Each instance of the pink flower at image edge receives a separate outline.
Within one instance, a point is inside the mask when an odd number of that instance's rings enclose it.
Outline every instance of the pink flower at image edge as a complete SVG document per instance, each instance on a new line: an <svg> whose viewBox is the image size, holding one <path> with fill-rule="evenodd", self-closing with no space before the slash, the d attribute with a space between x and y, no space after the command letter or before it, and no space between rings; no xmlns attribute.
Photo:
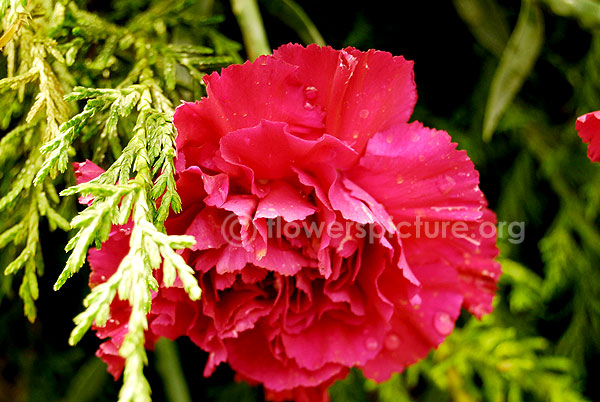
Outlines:
<svg viewBox="0 0 600 402"><path fill-rule="evenodd" d="M146 340L149 348L160 335L172 339L185 335L209 354L203 375L209 376L220 363L227 362L241 380L263 385L269 400L327 401L327 387L347 374L349 367L359 367L367 377L381 382L427 355L451 333L462 306L478 317L490 312L500 270L497 261L495 218L478 186L479 176L465 151L458 151L447 133L408 122L417 98L411 62L387 53L289 44L267 56L205 76L208 97L178 107L173 120L178 131L176 179L184 210L170 216L165 225L169 234L187 234L196 237L196 245L181 255L194 268L203 291L202 300L191 302L179 284L154 291ZM91 287L108 279L128 250L129 227L115 227L101 250L90 250ZM107 338L98 351L116 377L123 369L123 360L117 355L129 313L127 303L116 299L111 307L111 319L106 327L97 329L100 338ZM313 234L304 231L275 233L270 229L293 224L303 228L338 225L342 232ZM89 162L78 166L82 180L93 164ZM440 231L427 235L417 222ZM438 229L462 226L461 234ZM363 237L361 230L381 235ZM161 284L160 270L154 273Z"/></svg>
<svg viewBox="0 0 600 402"><path fill-rule="evenodd" d="M576 125L576 129L584 143L589 144L588 151L588 157L595 162L600 162L600 111L596 111L580 116L577 120Z"/></svg>

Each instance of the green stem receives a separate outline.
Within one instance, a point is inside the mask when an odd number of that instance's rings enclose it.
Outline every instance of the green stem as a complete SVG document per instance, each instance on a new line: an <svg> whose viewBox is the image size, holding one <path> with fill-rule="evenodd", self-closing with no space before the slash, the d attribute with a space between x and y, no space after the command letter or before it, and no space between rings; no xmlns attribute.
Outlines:
<svg viewBox="0 0 600 402"><path fill-rule="evenodd" d="M214 0L204 0L200 5L200 15L203 17L209 17L213 14Z"/></svg>
<svg viewBox="0 0 600 402"><path fill-rule="evenodd" d="M248 57L252 61L261 55L271 53L260 11L256 0L231 0L232 10L239 24L242 34Z"/></svg>
<svg viewBox="0 0 600 402"><path fill-rule="evenodd" d="M161 338L155 345L155 353L157 370L163 381L165 388L165 393L166 397L169 402L192 402L183 372L175 343L165 338Z"/></svg>

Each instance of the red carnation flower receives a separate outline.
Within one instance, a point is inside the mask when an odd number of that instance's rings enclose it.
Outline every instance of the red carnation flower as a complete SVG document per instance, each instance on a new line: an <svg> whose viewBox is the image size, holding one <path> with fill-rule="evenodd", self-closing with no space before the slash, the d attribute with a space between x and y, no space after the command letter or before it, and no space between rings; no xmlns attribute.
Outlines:
<svg viewBox="0 0 600 402"><path fill-rule="evenodd" d="M178 133L177 186L183 202L183 212L166 220L167 233L193 235L198 243L182 255L196 271L204 295L193 303L181 288L160 288L153 297L147 347L160 335L173 339L185 335L210 354L204 373L209 376L218 364L227 361L243 380L263 384L271 400L326 401L326 387L357 366L369 377L381 382L423 357L450 335L462 306L478 317L489 312L501 267L495 261L495 218L478 186L479 176L465 151L458 151L447 133L408 122L417 98L411 61L380 51L361 52L352 48L339 51L327 47L287 45L268 55L205 77L208 96L195 103L185 103L177 109L174 120ZM116 228L101 250L91 250L92 284L103 281L115 271L127 247L127 227ZM122 338L115 320L112 327L98 330L101 337L112 337L98 351L117 376L124 362L116 354ZM117 300L110 311L115 319L129 313Z"/></svg>
<svg viewBox="0 0 600 402"><path fill-rule="evenodd" d="M582 139L584 143L589 144L588 151L588 157L593 161L600 162L600 111L596 111L580 116L577 120L576 125L576 129L579 135Z"/></svg>

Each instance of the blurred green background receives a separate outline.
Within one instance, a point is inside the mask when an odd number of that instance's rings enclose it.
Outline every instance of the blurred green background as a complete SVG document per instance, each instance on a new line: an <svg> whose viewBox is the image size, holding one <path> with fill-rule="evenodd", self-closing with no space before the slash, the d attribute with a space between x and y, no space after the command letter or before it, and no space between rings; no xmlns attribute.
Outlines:
<svg viewBox="0 0 600 402"><path fill-rule="evenodd" d="M332 48L353 47L388 51L414 61L419 99L412 119L449 132L461 149L466 149L481 175L481 187L500 221L525 223L524 241L518 245L509 242L509 232L500 232L499 244L503 269L494 313L479 322L465 313L452 336L425 360L380 386L364 379L358 370L331 388L332 402L401 401L600 401L600 324L600 164L591 164L573 126L578 115L600 109L600 2L592 0L497 1L491 0L420 1L394 3L387 1L260 0L259 5L270 46L316 40L314 26ZM63 250L69 234L40 225L39 235L46 269L40 279L36 321L31 325L24 316L18 291L21 275L2 277L0 298L0 401L116 401L120 384L106 374L104 364L92 356L100 342L90 333L74 348L67 345L73 317L83 310L81 302L88 292L86 268L57 293L51 289L67 258ZM184 90L175 89L171 97L190 100L203 94L198 80L204 72L247 58L243 43L243 34L229 2L198 0L166 2L146 0L120 1L78 1L74 3L105 21L129 28L148 41L202 44L213 48L226 59L207 64L190 73ZM263 401L262 390L234 381L234 373L223 364L209 380L201 377L206 355L187 339L176 342L192 401ZM115 60L96 67L107 40L90 31L83 50L76 54L68 89L76 84L91 87L111 87L120 82L136 61L117 48L109 48L106 60L115 52ZM22 121L34 98L28 91L22 101L4 88L0 104L4 111L3 136ZM150 353L150 364L146 371L156 401L177 402L164 391L163 357ZM73 21L67 18L58 26L49 27L47 35L57 40L65 54L73 43ZM91 140L78 143L76 160L94 156ZM13 179L4 160L0 187L5 195ZM16 251L8 247L1 252L2 268L15 258ZM0 79L7 76L7 63L5 55L0 59ZM54 10L53 1L44 1L40 10ZM52 25L51 12L37 22ZM74 200L66 201L64 210L75 210ZM143 21L153 21L141 29Z"/></svg>

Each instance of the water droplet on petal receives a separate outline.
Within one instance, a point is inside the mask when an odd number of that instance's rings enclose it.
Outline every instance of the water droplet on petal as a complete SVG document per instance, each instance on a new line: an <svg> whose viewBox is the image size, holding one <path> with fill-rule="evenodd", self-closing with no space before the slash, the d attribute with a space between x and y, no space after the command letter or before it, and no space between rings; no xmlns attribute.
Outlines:
<svg viewBox="0 0 600 402"><path fill-rule="evenodd" d="M435 328L440 334L445 336L450 334L454 328L454 323L451 317L448 313L444 312L437 312L434 316L433 320L433 324Z"/></svg>
<svg viewBox="0 0 600 402"><path fill-rule="evenodd" d="M307 101L306 103L305 101L304 108L307 110L312 110L316 107L314 105Z"/></svg>
<svg viewBox="0 0 600 402"><path fill-rule="evenodd" d="M443 177L438 179L436 183L436 184L438 188L442 193L442 194L446 194L450 192L455 186L457 182L450 176L446 175Z"/></svg>
<svg viewBox="0 0 600 402"><path fill-rule="evenodd" d="M374 338L373 337L369 337L368 339L367 337L366 343L365 345L368 350L373 351L377 350L379 346L379 342Z"/></svg>
<svg viewBox="0 0 600 402"><path fill-rule="evenodd" d="M404 178L402 176L398 176L397 179L397 184L402 184L404 182Z"/></svg>
<svg viewBox="0 0 600 402"><path fill-rule="evenodd" d="M359 114L361 118L365 119L368 118L369 114L369 111L366 109L362 109Z"/></svg>
<svg viewBox="0 0 600 402"><path fill-rule="evenodd" d="M392 143L393 139L392 135L388 135L386 138L386 142L388 143Z"/></svg>
<svg viewBox="0 0 600 402"><path fill-rule="evenodd" d="M419 134L415 134L417 133L413 134L412 138L410 139L414 142L418 142L420 139L420 138Z"/></svg>
<svg viewBox="0 0 600 402"><path fill-rule="evenodd" d="M304 90L305 97L309 100L313 100L317 97L318 93L318 91L316 87L312 86L307 86Z"/></svg>
<svg viewBox="0 0 600 402"><path fill-rule="evenodd" d="M391 333L386 336L385 343L385 347L390 350L397 350L400 345L400 339L396 334L392 333Z"/></svg>
<svg viewBox="0 0 600 402"><path fill-rule="evenodd" d="M349 69L353 67L353 65L355 65L357 58L352 55L345 50L341 50L339 57L339 64L341 68L345 69Z"/></svg>

